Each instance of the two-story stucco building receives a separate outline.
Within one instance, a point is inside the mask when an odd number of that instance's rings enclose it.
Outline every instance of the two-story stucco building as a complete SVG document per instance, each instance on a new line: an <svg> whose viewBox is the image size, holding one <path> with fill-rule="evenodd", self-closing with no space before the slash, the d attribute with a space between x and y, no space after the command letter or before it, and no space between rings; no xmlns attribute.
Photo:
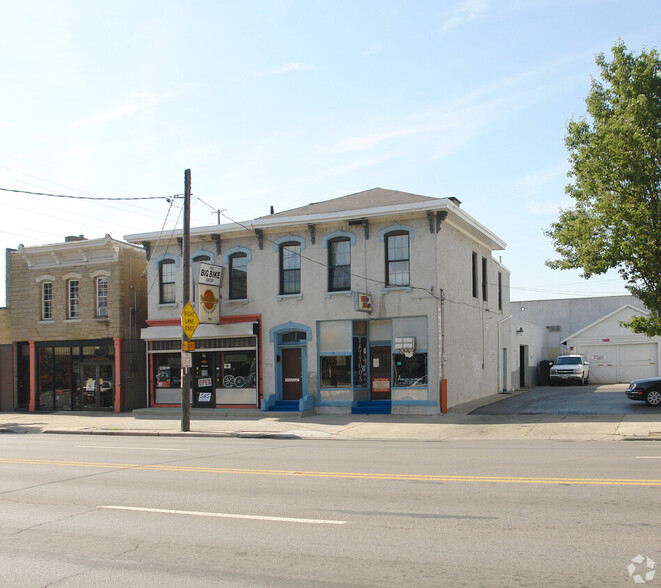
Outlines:
<svg viewBox="0 0 661 588"><path fill-rule="evenodd" d="M103 238L89 240L82 237L68 237L63 243L6 250L7 303L14 356L14 408L33 411L111 409L117 412L144 406L144 344L139 337L140 328L145 324L147 280L141 277L145 269L146 257L142 247L116 240L107 235Z"/></svg>
<svg viewBox="0 0 661 588"><path fill-rule="evenodd" d="M192 375L192 403L198 407L252 407L264 410L288 408L333 412L439 413L444 389L448 407L509 388L509 271L493 258L493 251L504 249L505 243L464 211L456 198L434 198L378 188L244 222L191 228L190 247L192 282L191 299L197 307L194 283L200 261L224 267L220 324L201 324L195 332ZM125 236L129 242L144 245L148 253L149 315L143 338L148 342L148 406L175 406L180 403L182 281L182 232L166 243L156 232Z"/></svg>

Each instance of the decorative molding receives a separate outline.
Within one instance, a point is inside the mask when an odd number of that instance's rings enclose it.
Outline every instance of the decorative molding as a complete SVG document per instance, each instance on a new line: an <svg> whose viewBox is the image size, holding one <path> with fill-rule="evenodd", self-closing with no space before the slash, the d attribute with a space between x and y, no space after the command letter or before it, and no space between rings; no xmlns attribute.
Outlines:
<svg viewBox="0 0 661 588"><path fill-rule="evenodd" d="M290 322L280 324L273 327L269 330L269 342L274 342L277 335L284 334L288 332L297 331L302 331L306 333L306 342L310 342L312 339L312 332L311 328L306 325Z"/></svg>
<svg viewBox="0 0 661 588"><path fill-rule="evenodd" d="M227 265L229 261L232 256L238 253L244 253L249 263L252 259L251 250L245 247L238 246L234 246L228 250L223 254L223 263Z"/></svg>
<svg viewBox="0 0 661 588"><path fill-rule="evenodd" d="M301 250L305 249L305 239L294 235L289 234L285 236L278 239L274 241L273 250L274 252L278 252L282 244L289 242L295 242L301 246Z"/></svg>
<svg viewBox="0 0 661 588"><path fill-rule="evenodd" d="M409 234L409 238L412 239L414 238L414 230L412 227L405 225L401 225L397 222L393 224L380 230L378 236L379 242L384 242L387 234L394 232L406 232Z"/></svg>
<svg viewBox="0 0 661 588"><path fill-rule="evenodd" d="M322 248L328 248L328 242L334 239L339 238L346 238L350 239L351 245L354 246L356 242L356 238L355 233L341 230L336 230L322 237Z"/></svg>

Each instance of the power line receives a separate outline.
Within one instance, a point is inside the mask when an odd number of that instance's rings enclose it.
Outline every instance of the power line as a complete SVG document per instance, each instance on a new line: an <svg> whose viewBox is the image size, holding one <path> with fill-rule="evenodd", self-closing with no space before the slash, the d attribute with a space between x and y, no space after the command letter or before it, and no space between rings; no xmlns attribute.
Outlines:
<svg viewBox="0 0 661 588"><path fill-rule="evenodd" d="M43 196L59 198L99 201L125 201L148 200L165 200L169 202L174 199L178 199L183 198L183 195L177 194L169 196L157 196L135 197L99 197L59 194L47 193L5 188L0 187L0 191Z"/></svg>

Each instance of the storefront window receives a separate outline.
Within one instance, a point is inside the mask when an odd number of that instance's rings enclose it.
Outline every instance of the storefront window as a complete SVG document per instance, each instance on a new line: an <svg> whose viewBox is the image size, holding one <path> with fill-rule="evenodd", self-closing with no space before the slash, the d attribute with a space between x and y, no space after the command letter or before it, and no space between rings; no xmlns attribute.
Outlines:
<svg viewBox="0 0 661 588"><path fill-rule="evenodd" d="M53 410L53 359L52 348L42 348L38 350L39 366L38 371L39 381L38 385L39 389L39 410Z"/></svg>
<svg viewBox="0 0 661 588"><path fill-rule="evenodd" d="M71 347L54 347L54 366L55 388L55 410L71 410L72 406L71 373Z"/></svg>
<svg viewBox="0 0 661 588"><path fill-rule="evenodd" d="M244 351L231 351L217 352L216 357L216 388L254 388L256 385L256 355L255 351L248 350Z"/></svg>
<svg viewBox="0 0 661 588"><path fill-rule="evenodd" d="M161 388L181 388L181 353L153 354L154 378L154 386L156 389Z"/></svg>
<svg viewBox="0 0 661 588"><path fill-rule="evenodd" d="M427 353L415 353L409 358L402 354L397 354L393 355L394 376L395 377L394 386L399 387L427 386Z"/></svg>
<svg viewBox="0 0 661 588"><path fill-rule="evenodd" d="M321 357L321 388L351 388L351 356L347 355L345 356L327 356Z"/></svg>

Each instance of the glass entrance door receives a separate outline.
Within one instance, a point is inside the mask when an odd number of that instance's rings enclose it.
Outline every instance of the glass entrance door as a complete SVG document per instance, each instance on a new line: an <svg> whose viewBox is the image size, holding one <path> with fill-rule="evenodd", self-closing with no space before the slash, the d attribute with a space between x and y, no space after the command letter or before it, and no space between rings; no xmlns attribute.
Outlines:
<svg viewBox="0 0 661 588"><path fill-rule="evenodd" d="M82 362L81 367L81 380L82 406L83 410L88 410L109 408L113 408L114 394L114 390L113 367L112 363L94 363Z"/></svg>
<svg viewBox="0 0 661 588"><path fill-rule="evenodd" d="M215 398L213 353L194 353L193 356L193 407L215 408Z"/></svg>

